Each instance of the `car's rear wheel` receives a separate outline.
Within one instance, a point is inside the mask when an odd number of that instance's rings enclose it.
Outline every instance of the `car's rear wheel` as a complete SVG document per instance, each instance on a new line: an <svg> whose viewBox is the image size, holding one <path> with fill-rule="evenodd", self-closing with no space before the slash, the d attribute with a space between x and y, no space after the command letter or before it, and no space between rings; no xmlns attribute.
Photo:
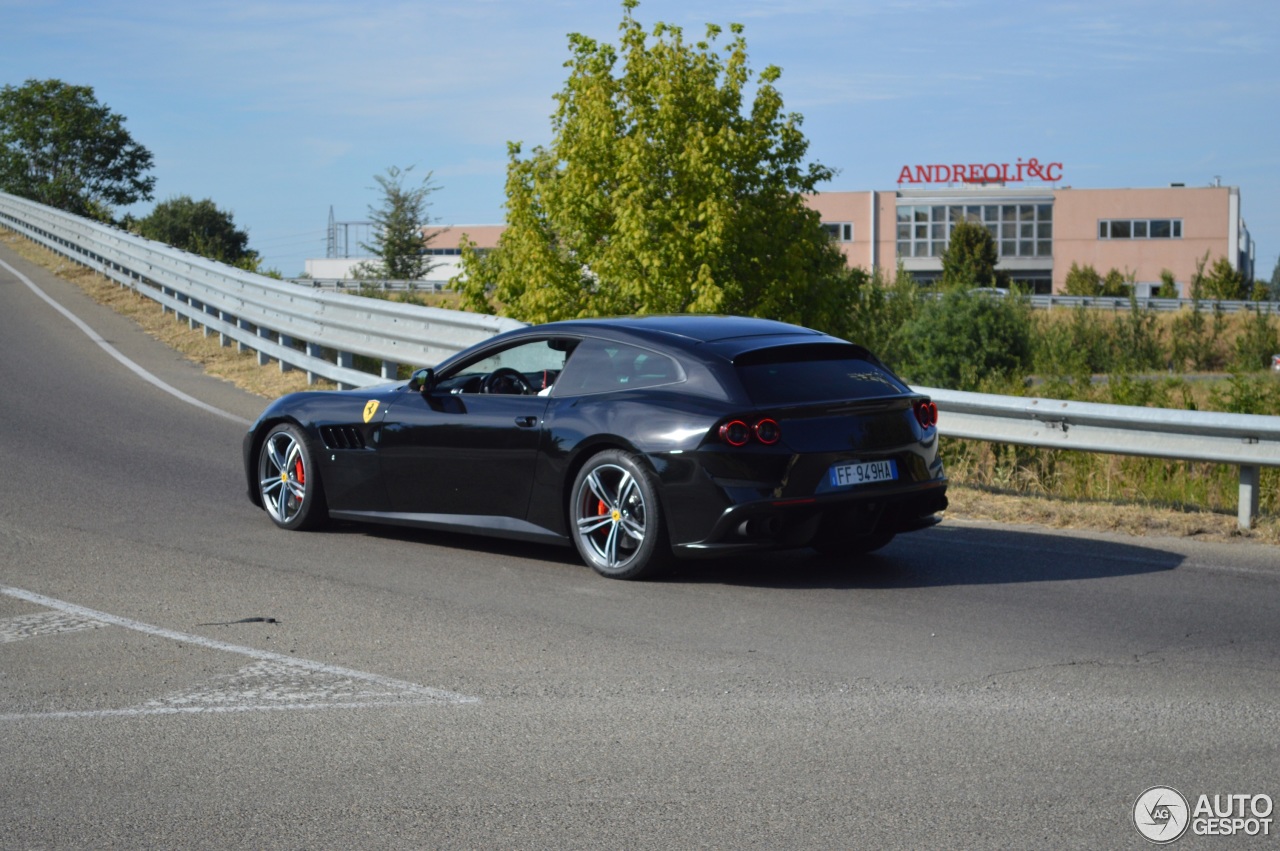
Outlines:
<svg viewBox="0 0 1280 851"><path fill-rule="evenodd" d="M578 473L571 491L570 518L572 539L585 562L603 576L621 579L637 579L655 576L669 566L672 556L652 475L633 454L620 450L606 450L590 458Z"/></svg>
<svg viewBox="0 0 1280 851"><path fill-rule="evenodd" d="M315 528L327 520L327 508L319 474L304 436L295 425L284 423L274 427L262 442L258 458L259 489L262 505L276 524L282 528L296 530Z"/></svg>

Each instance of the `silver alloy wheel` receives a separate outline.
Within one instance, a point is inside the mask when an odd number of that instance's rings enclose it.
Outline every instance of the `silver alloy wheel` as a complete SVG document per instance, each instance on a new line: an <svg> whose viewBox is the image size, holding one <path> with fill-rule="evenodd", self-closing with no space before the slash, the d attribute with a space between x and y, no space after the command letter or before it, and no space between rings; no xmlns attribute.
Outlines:
<svg viewBox="0 0 1280 851"><path fill-rule="evenodd" d="M268 437L260 453L259 469L260 491L263 506L277 524L286 525L296 520L303 509L307 491L307 480L310 472L307 468L307 460L300 444L290 432L282 430L273 433Z"/></svg>
<svg viewBox="0 0 1280 851"><path fill-rule="evenodd" d="M646 535L647 512L643 493L632 473L616 464L601 464L590 471L576 497L574 521L580 541L585 543L593 559L608 571L616 571L635 558Z"/></svg>

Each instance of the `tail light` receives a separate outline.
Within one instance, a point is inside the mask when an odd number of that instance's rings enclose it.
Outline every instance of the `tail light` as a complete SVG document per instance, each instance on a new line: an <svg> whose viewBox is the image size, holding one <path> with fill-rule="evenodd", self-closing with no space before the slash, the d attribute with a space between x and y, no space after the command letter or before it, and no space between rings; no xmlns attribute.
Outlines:
<svg viewBox="0 0 1280 851"><path fill-rule="evenodd" d="M719 430L720 439L732 446L739 447L744 446L749 440L751 435L751 431L745 423L739 420L735 420L721 426Z"/></svg>
<svg viewBox="0 0 1280 851"><path fill-rule="evenodd" d="M926 429L937 425L938 420L938 409L936 404L931 401L919 400L913 403L914 412L917 420L922 427Z"/></svg>
<svg viewBox="0 0 1280 851"><path fill-rule="evenodd" d="M765 418L757 422L753 427L753 432L757 440L764 445L772 445L778 442L781 435L780 425L774 420L769 418Z"/></svg>
<svg viewBox="0 0 1280 851"><path fill-rule="evenodd" d="M735 447L745 446L754 437L756 441L763 445L770 446L775 444L781 439L781 428L777 421L771 418L763 418L749 426L744 420L734 420L720 426L718 433L721 440L728 445Z"/></svg>

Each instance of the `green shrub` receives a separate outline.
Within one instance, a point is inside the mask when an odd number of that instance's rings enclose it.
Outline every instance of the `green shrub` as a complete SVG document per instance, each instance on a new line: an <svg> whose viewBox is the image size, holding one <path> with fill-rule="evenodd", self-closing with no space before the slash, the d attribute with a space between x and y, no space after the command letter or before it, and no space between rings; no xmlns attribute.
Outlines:
<svg viewBox="0 0 1280 851"><path fill-rule="evenodd" d="M1280 353L1280 343L1271 316L1256 308L1251 312L1235 342L1235 356L1233 367L1240 371L1256 371L1270 368L1272 354Z"/></svg>
<svg viewBox="0 0 1280 851"><path fill-rule="evenodd" d="M1115 324L1116 338L1114 363L1124 370L1139 371L1162 368L1165 363L1157 314L1153 311L1141 308L1135 296L1130 295L1130 310L1121 316Z"/></svg>
<svg viewBox="0 0 1280 851"><path fill-rule="evenodd" d="M975 390L985 383L1006 382L1024 377L1032 362L1032 326L1029 307L1021 299L993 298L958 288L922 305L918 315L904 327L905 346L897 367L908 379L917 383L959 390Z"/></svg>

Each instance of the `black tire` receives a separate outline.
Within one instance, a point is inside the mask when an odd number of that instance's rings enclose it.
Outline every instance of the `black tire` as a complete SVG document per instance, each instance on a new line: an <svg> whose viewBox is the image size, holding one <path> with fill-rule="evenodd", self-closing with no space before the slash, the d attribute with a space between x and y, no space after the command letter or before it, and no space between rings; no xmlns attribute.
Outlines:
<svg viewBox="0 0 1280 851"><path fill-rule="evenodd" d="M888 545L897 536L892 532L878 532L867 535L849 536L840 536L829 534L822 534L811 543L811 547L822 555L834 557L863 555L877 551Z"/></svg>
<svg viewBox="0 0 1280 851"><path fill-rule="evenodd" d="M284 529L295 530L315 529L324 524L328 517L326 503L319 471L305 436L298 427L288 423L281 423L272 428L260 445L258 459L259 493L263 507L276 525Z"/></svg>
<svg viewBox="0 0 1280 851"><path fill-rule="evenodd" d="M653 475L632 453L614 449L600 452L589 459L576 476L570 495L569 513L570 535L584 561L604 577L619 579L653 578L670 567L672 555Z"/></svg>

